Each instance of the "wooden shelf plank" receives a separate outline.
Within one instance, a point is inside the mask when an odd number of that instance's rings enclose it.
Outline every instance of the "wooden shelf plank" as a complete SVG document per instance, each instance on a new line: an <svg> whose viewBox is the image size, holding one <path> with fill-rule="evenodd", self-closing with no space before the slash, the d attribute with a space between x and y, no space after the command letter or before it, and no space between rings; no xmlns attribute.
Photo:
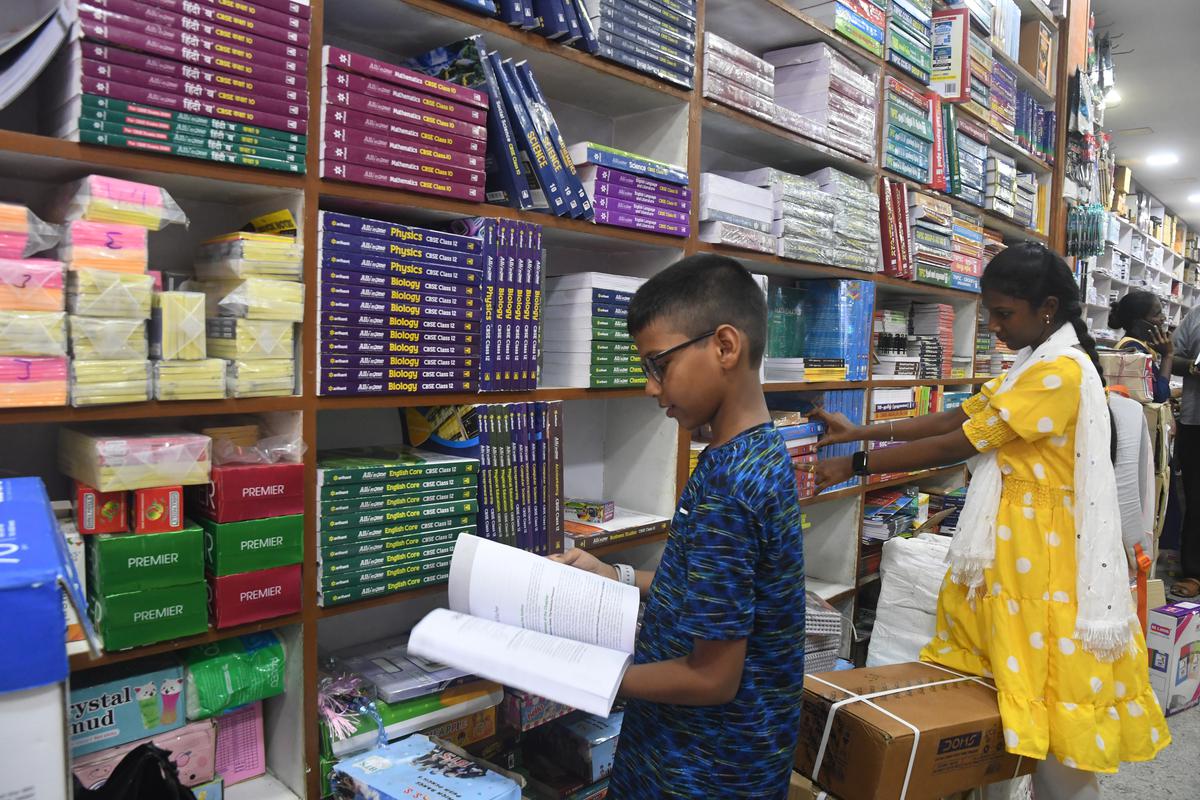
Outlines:
<svg viewBox="0 0 1200 800"><path fill-rule="evenodd" d="M1037 101L1049 109L1053 110L1055 106L1055 96L1053 88L1048 88L1016 60L1010 56L1000 48L993 45L992 52L994 58L1016 73L1018 80L1018 87L1032 94Z"/></svg>
<svg viewBox="0 0 1200 800"><path fill-rule="evenodd" d="M60 406L28 408L0 408L0 424L29 424L76 423L102 421L262 413L273 411L299 411L305 406L305 398L298 396L190 401L151 401L136 403L80 407Z"/></svg>

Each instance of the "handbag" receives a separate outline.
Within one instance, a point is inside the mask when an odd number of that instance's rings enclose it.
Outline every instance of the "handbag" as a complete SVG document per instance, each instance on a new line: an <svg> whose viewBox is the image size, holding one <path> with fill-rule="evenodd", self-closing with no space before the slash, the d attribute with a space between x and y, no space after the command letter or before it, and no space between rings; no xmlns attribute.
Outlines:
<svg viewBox="0 0 1200 800"><path fill-rule="evenodd" d="M149 743L145 743L128 752L116 767L103 785L95 789L84 788L78 778L74 777L74 800L195 800L194 793L180 782L177 769L168 752Z"/></svg>

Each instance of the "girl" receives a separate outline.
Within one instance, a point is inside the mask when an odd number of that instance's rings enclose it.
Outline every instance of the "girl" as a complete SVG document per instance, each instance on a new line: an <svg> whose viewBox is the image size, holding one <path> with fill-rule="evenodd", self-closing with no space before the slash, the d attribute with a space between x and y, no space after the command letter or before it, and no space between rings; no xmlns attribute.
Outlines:
<svg viewBox="0 0 1200 800"><path fill-rule="evenodd" d="M1099 796L1095 772L1115 772L1120 762L1150 760L1170 741L1169 731L1148 681L1147 652L1130 596L1111 453L1112 431L1094 343L1081 317L1080 295L1072 273L1063 260L1040 245L1029 243L1010 247L992 260L982 277L982 301L989 313L989 329L1020 355L1009 373L988 383L961 408L911 420L861 427L838 415L818 414L828 424L827 443L867 440L906 440L907 444L817 463L817 481L820 488L846 480L854 473L901 472L952 464L974 456L972 480L950 552L950 568L939 597L936 637L923 651L920 658L962 672L995 678L1008 751L1044 761L1035 779L1039 797L1080 798Z"/></svg>
<svg viewBox="0 0 1200 800"><path fill-rule="evenodd" d="M1162 302L1155 294L1142 290L1132 290L1111 306L1108 321L1109 328L1124 330L1126 336L1117 343L1117 349L1149 354L1156 357L1153 363L1154 377L1153 401L1157 403L1165 402L1171 398L1170 380L1174 351L1171 339L1166 330L1166 318L1163 312Z"/></svg>

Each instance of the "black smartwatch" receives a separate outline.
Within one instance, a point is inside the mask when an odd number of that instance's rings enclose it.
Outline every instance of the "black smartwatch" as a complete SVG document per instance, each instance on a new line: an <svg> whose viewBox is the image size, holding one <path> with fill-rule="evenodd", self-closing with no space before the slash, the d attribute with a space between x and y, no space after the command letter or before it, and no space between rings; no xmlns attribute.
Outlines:
<svg viewBox="0 0 1200 800"><path fill-rule="evenodd" d="M852 456L852 466L853 474L857 476L865 476L869 474L868 461L868 453L865 451L857 451Z"/></svg>

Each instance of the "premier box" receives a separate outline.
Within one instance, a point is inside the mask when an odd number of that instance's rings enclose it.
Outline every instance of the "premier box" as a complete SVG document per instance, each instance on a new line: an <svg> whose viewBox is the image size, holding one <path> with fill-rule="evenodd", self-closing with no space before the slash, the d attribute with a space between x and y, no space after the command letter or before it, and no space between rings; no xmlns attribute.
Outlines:
<svg viewBox="0 0 1200 800"><path fill-rule="evenodd" d="M89 606L94 621L104 640L105 650L114 651L202 633L208 629L207 590L203 580L192 584L165 587L112 595L92 595Z"/></svg>
<svg viewBox="0 0 1200 800"><path fill-rule="evenodd" d="M212 482L207 486L194 488L191 492L191 504L198 515L218 523L238 522L247 520L303 514L304 509L304 466L296 464L229 465L213 467Z"/></svg>
<svg viewBox="0 0 1200 800"><path fill-rule="evenodd" d="M204 576L203 533L198 526L190 525L179 531L141 534L101 534L91 537L88 542L88 581L94 594L112 595L147 589L174 586L202 581Z"/></svg>
<svg viewBox="0 0 1200 800"><path fill-rule="evenodd" d="M218 577L245 572L249 572L300 563L303 556L303 514L238 522L220 523L205 519L198 520L204 529L205 560L208 571Z"/></svg>
<svg viewBox="0 0 1200 800"><path fill-rule="evenodd" d="M295 564L268 569L209 578L211 593L211 605L214 623L217 628L225 628L297 613L301 607L301 565Z"/></svg>

